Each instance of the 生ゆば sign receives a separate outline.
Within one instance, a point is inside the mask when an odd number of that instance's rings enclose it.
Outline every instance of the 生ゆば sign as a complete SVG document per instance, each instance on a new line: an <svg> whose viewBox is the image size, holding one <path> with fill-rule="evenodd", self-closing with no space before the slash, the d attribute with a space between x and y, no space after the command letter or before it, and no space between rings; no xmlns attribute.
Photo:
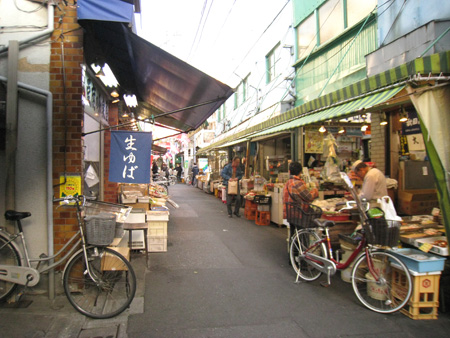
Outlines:
<svg viewBox="0 0 450 338"><path fill-rule="evenodd" d="M111 138L110 163L109 181L113 182L128 183L137 183L146 184L150 183L150 166L152 139L152 132L111 131Z"/></svg>

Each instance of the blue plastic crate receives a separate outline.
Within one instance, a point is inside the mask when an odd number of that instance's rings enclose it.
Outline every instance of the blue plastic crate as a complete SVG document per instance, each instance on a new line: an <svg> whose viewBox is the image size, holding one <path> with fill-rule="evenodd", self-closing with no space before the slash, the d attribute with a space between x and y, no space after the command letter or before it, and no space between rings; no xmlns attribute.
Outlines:
<svg viewBox="0 0 450 338"><path fill-rule="evenodd" d="M438 271L444 270L445 258L441 257L415 249L411 249L403 249L389 250L389 252L398 257L409 269L420 273Z"/></svg>

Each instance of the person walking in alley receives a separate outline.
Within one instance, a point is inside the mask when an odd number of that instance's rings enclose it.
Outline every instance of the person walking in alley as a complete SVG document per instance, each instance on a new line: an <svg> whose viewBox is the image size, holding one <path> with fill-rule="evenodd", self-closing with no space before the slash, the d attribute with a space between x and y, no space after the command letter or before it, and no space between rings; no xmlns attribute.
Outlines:
<svg viewBox="0 0 450 338"><path fill-rule="evenodd" d="M235 216L240 217L239 211L241 203L240 196L239 181L243 176L243 172L240 157L234 157L231 163L227 164L223 169L221 173L221 177L223 178L223 183L226 187L226 197L228 217L232 217L232 206L233 200L235 204L234 211ZM230 190L231 188L229 182L233 182L233 184L238 184L234 195Z"/></svg>
<svg viewBox="0 0 450 338"><path fill-rule="evenodd" d="M298 162L290 162L289 167L290 179L286 183L283 189L283 218L287 219L286 203L310 203L319 196L319 192L317 188L313 183L307 184L301 179L300 175L302 171L302 165ZM292 226L290 226L290 239L294 234L296 229Z"/></svg>
<svg viewBox="0 0 450 338"><path fill-rule="evenodd" d="M191 181L192 186L195 186L197 182L196 177L198 175L199 171L199 169L196 163L194 163L192 169L192 183Z"/></svg>
<svg viewBox="0 0 450 338"><path fill-rule="evenodd" d="M177 182L181 182L181 180L182 168L180 163L177 163L175 169L177 178Z"/></svg>

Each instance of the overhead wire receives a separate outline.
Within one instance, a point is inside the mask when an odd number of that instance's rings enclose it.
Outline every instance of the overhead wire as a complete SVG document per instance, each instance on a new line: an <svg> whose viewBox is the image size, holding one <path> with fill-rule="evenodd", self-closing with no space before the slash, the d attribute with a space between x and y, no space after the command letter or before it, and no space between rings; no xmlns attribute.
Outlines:
<svg viewBox="0 0 450 338"><path fill-rule="evenodd" d="M270 118L275 114L276 110L276 108L280 103L289 93L289 87L293 81L295 81L296 78L299 72L300 71L307 60L309 56L308 54L308 56L304 61L303 65L296 70L295 70L290 74L294 74L293 79L289 85L288 84L288 89L283 95L279 102L272 106L267 108L267 109L274 108L274 110L270 116L267 117ZM378 17L382 15L392 6L395 1L396 0L387 0L387 1L380 5L375 7L371 12L372 14L372 12L381 8L387 4L389 3L389 6L380 13L379 12ZM241 64L245 59L249 54L250 54L251 50L255 47L257 43L261 38L267 30L270 27L281 12L282 11L280 11L275 18L271 23L265 30L252 46L251 48L244 58L242 59ZM343 45L337 52L325 60L322 64L326 63L327 62L333 57L337 55L351 43L355 39L351 40L350 40ZM318 31L313 38L310 43L316 39ZM248 120L250 120L255 116L251 116L246 120L242 122L244 122ZM310 51L310 55L311 55L314 49L314 48ZM235 73L237 69L240 66L238 66L233 73ZM314 70L310 70L305 73L310 72ZM269 90L266 95L271 92ZM243 115L245 116L245 111ZM272 86L273 89L273 83L271 86ZM405 0L406 3L407 0Z"/></svg>
<svg viewBox="0 0 450 338"><path fill-rule="evenodd" d="M402 5L400 9L390 27L387 33L384 38L382 43L379 45L383 46L393 27L397 21L404 8L406 4L407 0L404 0ZM393 0L392 4L385 10L387 10L396 0Z"/></svg>
<svg viewBox="0 0 450 338"><path fill-rule="evenodd" d="M209 0L205 0L203 6L201 13L200 21L199 21L194 39L191 46L188 56L188 60L190 56L194 47L195 43L197 39L197 36L201 27L203 20L203 18L208 1Z"/></svg>
<svg viewBox="0 0 450 338"><path fill-rule="evenodd" d="M247 57L255 47L256 45L262 37L272 25L285 8L290 1L291 0L287 0L287 2L283 5L282 9L278 12L274 18L264 30L261 34L256 40L255 42L248 51L236 67L233 72L233 73L236 72L237 68L239 68L239 66Z"/></svg>
<svg viewBox="0 0 450 338"><path fill-rule="evenodd" d="M199 38L197 42L197 45L194 52L195 54L195 52L200 44L200 43L202 39L204 29L210 13L212 7L214 2L214 0L211 0L211 3L208 10L205 20L203 22L203 26L202 26Z"/></svg>

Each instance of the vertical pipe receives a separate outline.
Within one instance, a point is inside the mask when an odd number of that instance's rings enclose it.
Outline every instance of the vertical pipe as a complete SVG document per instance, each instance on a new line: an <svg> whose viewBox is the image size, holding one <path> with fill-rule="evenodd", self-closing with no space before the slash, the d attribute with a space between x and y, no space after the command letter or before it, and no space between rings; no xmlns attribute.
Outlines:
<svg viewBox="0 0 450 338"><path fill-rule="evenodd" d="M17 139L18 113L17 109L18 97L17 87L18 77L18 63L19 45L18 41L14 40L9 42L8 59L8 78L7 85L6 108L6 167L6 185L5 210L11 209L14 210L16 197L15 190L15 183Z"/></svg>

